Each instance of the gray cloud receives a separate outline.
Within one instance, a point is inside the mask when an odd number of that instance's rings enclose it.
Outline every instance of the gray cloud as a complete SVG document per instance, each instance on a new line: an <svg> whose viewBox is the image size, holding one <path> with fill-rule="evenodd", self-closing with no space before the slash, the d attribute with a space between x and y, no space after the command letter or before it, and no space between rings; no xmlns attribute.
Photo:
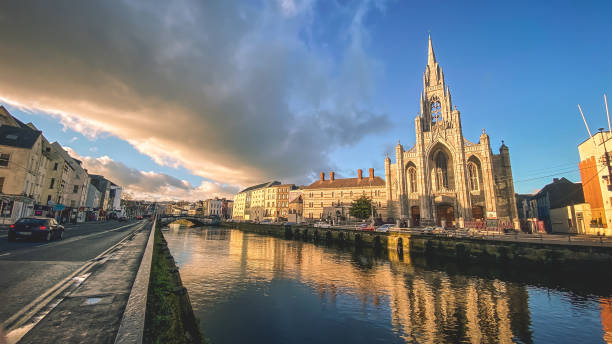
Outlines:
<svg viewBox="0 0 612 344"><path fill-rule="evenodd" d="M286 179L301 181L314 172L330 168L329 154L338 146L354 144L367 135L381 132L389 126L388 117L371 109L369 102L381 68L363 49L368 34L362 23L371 6L367 1L342 10L338 22L348 38L339 62L309 42L312 37L308 33L316 21L315 2L264 2L259 9L249 2L215 1L42 1L3 2L0 6L0 39L4 47L0 58L0 98L13 104L54 113L67 125L88 135L109 132L125 140L161 164L183 166L200 176L241 186L269 179Z"/></svg>

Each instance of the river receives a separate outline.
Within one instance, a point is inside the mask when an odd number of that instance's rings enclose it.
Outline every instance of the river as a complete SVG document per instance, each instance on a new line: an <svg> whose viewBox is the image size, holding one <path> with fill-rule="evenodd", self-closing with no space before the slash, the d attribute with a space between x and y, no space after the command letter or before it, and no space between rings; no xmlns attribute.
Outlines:
<svg viewBox="0 0 612 344"><path fill-rule="evenodd" d="M612 292L601 286L566 287L544 277L521 278L521 273L499 273L485 269L458 269L451 264L428 264L389 252L378 256L335 247L258 235L235 229L213 228L174 228L163 232L170 250L180 268L180 273L205 336L215 344L226 343L473 343L612 343Z"/></svg>

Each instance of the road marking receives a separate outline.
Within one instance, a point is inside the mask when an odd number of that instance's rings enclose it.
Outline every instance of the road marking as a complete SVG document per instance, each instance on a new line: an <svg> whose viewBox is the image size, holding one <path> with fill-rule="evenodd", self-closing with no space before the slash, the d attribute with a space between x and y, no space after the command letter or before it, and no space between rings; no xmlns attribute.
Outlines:
<svg viewBox="0 0 612 344"><path fill-rule="evenodd" d="M107 254L124 243L124 242L138 231L144 229L144 223L140 223L139 227L125 236L118 242L87 262L61 281L31 302L2 323L2 327L6 329L6 336L10 343L16 343L39 322L46 316L46 314L61 302L67 295L65 295L59 300L45 313L40 316L35 318L33 323L31 322L24 326L29 320L52 301L61 293L73 284L75 278L85 276L96 265L101 264L99 261ZM127 226L123 226L112 230L117 230Z"/></svg>
<svg viewBox="0 0 612 344"><path fill-rule="evenodd" d="M8 252L6 253L0 254L0 257L10 255L10 252Z"/></svg>

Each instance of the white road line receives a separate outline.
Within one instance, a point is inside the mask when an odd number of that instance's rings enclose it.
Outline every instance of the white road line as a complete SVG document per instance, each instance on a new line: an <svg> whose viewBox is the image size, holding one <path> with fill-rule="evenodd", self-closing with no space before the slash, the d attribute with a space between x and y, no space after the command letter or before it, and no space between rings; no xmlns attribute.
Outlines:
<svg viewBox="0 0 612 344"><path fill-rule="evenodd" d="M0 254L0 257L9 255L12 253L8 252L6 253Z"/></svg>

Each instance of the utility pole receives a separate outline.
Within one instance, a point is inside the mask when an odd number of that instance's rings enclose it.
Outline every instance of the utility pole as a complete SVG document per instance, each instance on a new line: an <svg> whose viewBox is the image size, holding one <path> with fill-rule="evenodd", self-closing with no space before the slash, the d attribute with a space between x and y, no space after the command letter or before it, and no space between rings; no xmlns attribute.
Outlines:
<svg viewBox="0 0 612 344"><path fill-rule="evenodd" d="M610 164L610 160L606 147L605 143L605 139L603 135L603 128L599 128L598 130L602 137L602 141L604 148L605 160L607 167L608 173L607 178L608 184L608 188L609 188L611 184L611 180L610 179L612 176L612 167Z"/></svg>

